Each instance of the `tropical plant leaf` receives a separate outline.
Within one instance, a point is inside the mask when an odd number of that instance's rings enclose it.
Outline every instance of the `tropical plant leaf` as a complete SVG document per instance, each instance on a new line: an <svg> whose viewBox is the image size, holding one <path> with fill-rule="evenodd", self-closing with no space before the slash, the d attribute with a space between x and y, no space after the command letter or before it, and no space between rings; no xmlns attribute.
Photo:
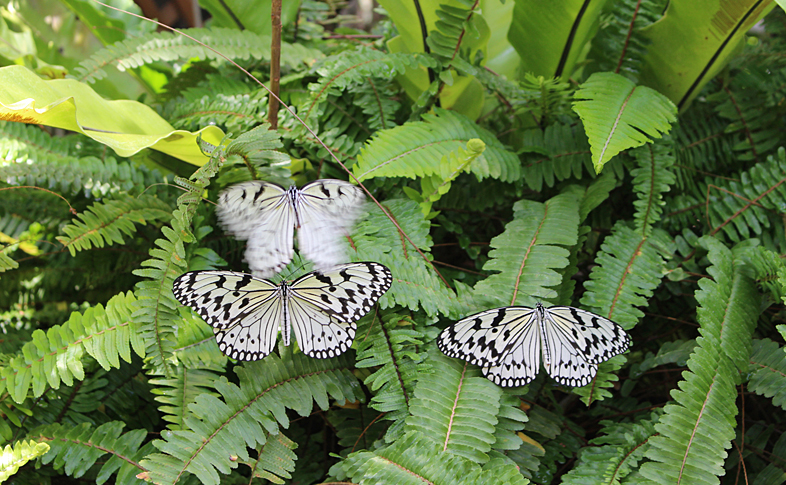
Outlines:
<svg viewBox="0 0 786 485"><path fill-rule="evenodd" d="M641 146L670 131L672 123L676 122L676 108L669 99L650 88L638 86L623 76L611 73L595 73L588 78L574 95L573 108L582 120L591 147L593 164L597 173L601 171L604 165L621 151Z"/></svg>

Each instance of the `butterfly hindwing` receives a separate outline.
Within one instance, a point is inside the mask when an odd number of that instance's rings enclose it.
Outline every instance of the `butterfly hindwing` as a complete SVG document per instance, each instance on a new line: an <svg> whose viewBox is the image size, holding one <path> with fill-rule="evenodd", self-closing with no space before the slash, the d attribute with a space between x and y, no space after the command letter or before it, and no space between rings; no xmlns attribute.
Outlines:
<svg viewBox="0 0 786 485"><path fill-rule="evenodd" d="M288 346L291 327L302 351L313 358L327 358L339 355L350 347L355 335L356 327L355 322L368 312L392 284L391 272L385 266L369 261L336 266L323 272L308 273L290 284L284 283L277 285L269 281L246 274L227 271L197 271L183 274L174 281L173 293L179 301L195 310L213 328L219 348L227 355L238 360L259 360L273 351L279 329L283 331L283 343Z"/></svg>

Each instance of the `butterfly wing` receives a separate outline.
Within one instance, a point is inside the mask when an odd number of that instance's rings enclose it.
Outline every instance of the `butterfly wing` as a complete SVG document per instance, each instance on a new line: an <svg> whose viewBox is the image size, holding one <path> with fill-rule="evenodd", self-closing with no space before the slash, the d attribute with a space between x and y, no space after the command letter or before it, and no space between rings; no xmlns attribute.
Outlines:
<svg viewBox="0 0 786 485"><path fill-rule="evenodd" d="M437 340L438 347L447 356L462 359L470 363L484 367L500 366L508 358L513 358L519 364L524 364L534 369L534 374L538 371L540 358L537 319L534 309L524 307L506 307L485 311L465 318L449 326L440 333ZM522 351L522 346L527 346Z"/></svg>
<svg viewBox="0 0 786 485"><path fill-rule="evenodd" d="M245 258L254 274L263 277L269 277L279 272L292 258L294 253L293 244L295 217L294 209L284 188L276 184L260 181L251 181L233 185L221 193L218 200L217 215L226 232L241 240L248 240Z"/></svg>
<svg viewBox="0 0 786 485"><path fill-rule="evenodd" d="M292 327L301 350L307 355L317 358L327 358L339 355L350 347L356 332L356 321L366 314L389 288L392 282L392 276L388 268L380 264L371 262L361 262L336 266L326 271L308 273L291 284L292 295L289 301L289 311Z"/></svg>
<svg viewBox="0 0 786 485"><path fill-rule="evenodd" d="M302 187L297 198L296 207L299 222L298 233L299 250L313 263L318 270L325 270L345 260L344 240L348 235L355 221L362 211L363 202L365 197L361 189L345 181L328 179L314 181Z"/></svg>
<svg viewBox="0 0 786 485"><path fill-rule="evenodd" d="M629 349L630 339L626 332L617 324L596 314L572 307L552 307L545 310L544 327L544 366L549 374L559 383L567 386L578 387L588 385L597 373L597 364Z"/></svg>
<svg viewBox="0 0 786 485"><path fill-rule="evenodd" d="M279 327L283 322L280 288L271 282L242 273L227 271L195 271L183 274L175 280L173 288L174 295L178 301L196 311L214 330L219 347L228 356L238 360L258 360L268 355L274 348Z"/></svg>

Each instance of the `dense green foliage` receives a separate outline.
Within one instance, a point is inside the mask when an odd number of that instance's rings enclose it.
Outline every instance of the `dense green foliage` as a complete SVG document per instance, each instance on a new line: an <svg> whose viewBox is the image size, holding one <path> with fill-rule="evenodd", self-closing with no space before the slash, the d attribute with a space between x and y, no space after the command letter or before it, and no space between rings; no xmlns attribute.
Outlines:
<svg viewBox="0 0 786 485"><path fill-rule="evenodd" d="M292 109L279 111L278 130L269 131L267 91L226 59L230 58L268 84L271 39L268 15L219 15L221 8L247 9L247 2L207 3L221 27L185 31L216 51L89 2L43 2L63 24L50 30L25 1L2 10L0 60L27 66L45 78L68 74L108 98L140 99L176 128L194 131L213 123L228 133L221 145L203 144L205 164L199 168L150 149L124 159L91 138L8 121L0 122L0 408L1 478L18 483L138 483L380 483L488 484L745 483L764 485L786 483L786 312L786 13L771 2L664 0L589 2L557 0L562 16L538 16L537 0L437 1L380 1L383 14L368 33L345 26L334 4L307 0L284 13L281 98ZM336 359L310 359L292 344L255 363L233 362L219 351L209 326L173 298L171 282L186 270L244 269L243 244L220 231L213 205L223 187L252 178L299 184L319 178L350 179L350 171L374 197L350 236L352 261L377 261L391 268L395 282L376 308L360 321L353 349ZM529 386L504 390L481 376L479 368L441 355L433 340L446 325L473 312L514 304L531 306L538 301L585 308L618 322L633 338L632 350L603 363L593 383L577 390L559 386L542 372ZM671 37L687 25L716 28L708 45ZM696 53L690 66L664 53L677 40ZM291 279L310 269L298 256L281 275ZM99 36L81 45L84 28Z"/></svg>

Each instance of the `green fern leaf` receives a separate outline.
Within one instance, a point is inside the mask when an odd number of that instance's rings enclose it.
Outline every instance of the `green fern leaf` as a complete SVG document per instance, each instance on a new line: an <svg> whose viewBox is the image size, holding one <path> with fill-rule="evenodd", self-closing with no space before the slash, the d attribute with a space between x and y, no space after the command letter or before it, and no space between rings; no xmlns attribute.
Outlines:
<svg viewBox="0 0 786 485"><path fill-rule="evenodd" d="M0 482L4 481L16 473L20 467L24 465L28 462L45 454L50 450L50 446L46 443L37 443L31 440L27 442L23 441L14 443L13 448L10 444L5 447L0 455Z"/></svg>
<svg viewBox="0 0 786 485"><path fill-rule="evenodd" d="M626 149L640 146L654 138L659 138L670 130L670 123L676 122L677 108L669 99L651 88L638 86L628 79L618 74L610 73L595 73L590 76L575 93L573 108L579 115L584 125L591 148L593 162L596 172L600 173L604 165L617 154Z"/></svg>
<svg viewBox="0 0 786 485"><path fill-rule="evenodd" d="M717 477L724 474L723 463L734 436L735 418L737 412L735 382L739 377L735 364L739 365L740 358L744 353L744 364L747 371L751 337L758 308L757 298L751 298L751 287L755 295L755 288L738 263L734 264L732 252L715 239L705 237L700 241L709 251L708 258L713 265L706 270L713 277L700 279L696 298L700 306L697 312L702 336L696 340L697 346L687 363L689 370L683 373L684 380L679 383L680 390L671 391L675 402L666 406L663 415L655 428L661 435L650 439L651 446L646 455L651 461L641 466L641 474L654 482L664 484L682 483L711 484L719 483ZM734 342L728 336L729 332L733 335Z"/></svg>
<svg viewBox="0 0 786 485"><path fill-rule="evenodd" d="M407 307L414 311L421 310L432 316L439 312L447 315L451 308L451 301L455 301L455 294L444 286L433 270L398 231L387 216L376 206L371 208L369 214L356 226L350 241L356 252L353 261L376 261L391 268L393 275L393 282L391 288L379 301L382 308L391 307L395 304ZM428 251L433 243L428 233L430 224L424 217L419 207L413 200L393 199L384 202L385 209L417 246L424 251Z"/></svg>
<svg viewBox="0 0 786 485"><path fill-rule="evenodd" d="M342 462L331 468L330 474L343 481L348 477L355 483L370 484L382 484L421 485L425 483L440 485L454 484L460 476L461 483L466 485L497 484L526 485L526 481L511 463L504 464L495 459L486 470L460 456L441 452L441 446L415 433L408 433L392 445L372 452L365 451L351 454Z"/></svg>
<svg viewBox="0 0 786 485"><path fill-rule="evenodd" d="M610 484L618 484L627 476L638 469L638 464L644 457L645 452L649 449L648 442L651 437L656 434L654 425L657 421L657 414L650 419L632 423L614 423L610 421L601 422L605 425L601 431L602 435L590 441L593 446L583 448L580 453L578 463L568 474L563 477L562 485L594 485L599 483Z"/></svg>
<svg viewBox="0 0 786 485"><path fill-rule="evenodd" d="M492 133L480 127L471 120L458 113L437 108L433 114L424 115L424 121L411 122L401 126L378 132L361 152L353 171L360 181L375 177L424 177L440 173L440 160L451 152L466 145L472 138L477 138L487 145L485 151L472 165L471 171L480 180L489 177L508 182L515 182L521 178L521 171L519 159L503 146Z"/></svg>
<svg viewBox="0 0 786 485"><path fill-rule="evenodd" d="M134 476L146 470L139 464L140 458L150 451L150 446L139 447L147 435L147 430L139 429L123 433L124 422L112 421L95 428L86 422L73 427L56 424L37 429L31 433L30 438L46 441L52 449L41 459L44 464L52 463L55 468L64 470L66 474L78 478L84 475L100 458L111 455L103 462L95 481L100 484L106 482L112 474L117 474L115 483L122 484L138 483Z"/></svg>
<svg viewBox="0 0 786 485"><path fill-rule="evenodd" d="M480 464L486 463L489 459L488 453L495 441L495 430L502 392L500 388L479 375L478 368L454 359L448 358L432 348L430 362L435 372L420 379L410 407L411 416L406 419L405 432L425 437L438 445L441 451L459 455Z"/></svg>
<svg viewBox="0 0 786 485"><path fill-rule="evenodd" d="M251 468L253 478L261 478L279 484L285 483L283 479L287 479L291 478L291 474L295 469L295 461L297 457L293 450L297 447L297 444L282 434L269 435L265 444L258 451L257 458L249 462L242 462Z"/></svg>
<svg viewBox="0 0 786 485"><path fill-rule="evenodd" d="M328 396L338 401L355 401L363 398L356 380L349 370L350 362L346 356L322 360L309 358L302 354L290 355L288 347L280 346L281 357L271 354L263 360L236 367L240 385L229 383L224 377L214 384L223 400L211 394L200 394L189 407L190 414L183 418L184 429L162 432L162 439L153 442L162 453L150 455L141 464L150 470L150 478L157 483L175 483L187 472L195 475L205 484L218 484L220 480L218 473L229 473L238 464L233 455L246 462L250 459L247 448L265 444L269 433L278 434L278 423L287 428L290 422L286 412L287 407L304 416L310 415L314 401L323 409L329 408Z"/></svg>
<svg viewBox="0 0 786 485"><path fill-rule="evenodd" d="M364 338L356 338L354 345L357 351L355 366L359 369L374 368L373 372L363 382L374 394L369 406L385 414L385 419L395 422L388 431L386 438L389 442L403 432L404 418L408 416L410 403L417 380L430 372L431 368L426 362L426 354L417 350L424 343L425 335L414 323L411 318L395 313L388 313L383 315L363 318L358 324L357 335Z"/></svg>
<svg viewBox="0 0 786 485"><path fill-rule="evenodd" d="M159 410L164 420L169 422L168 428L174 430L183 429L184 418L189 415L187 408L201 394L215 395L214 386L219 377L214 372L204 369L190 369L183 366L178 366L172 379L161 378L149 380L149 383L154 386L152 393L157 395L154 399L160 403Z"/></svg>
<svg viewBox="0 0 786 485"><path fill-rule="evenodd" d="M560 284L562 277L556 270L567 266L569 252L565 247L577 244L579 219L579 202L573 194L560 194L543 203L527 200L518 201L513 206L514 220L507 224L504 232L490 241L490 245L493 249L489 254L489 260L483 267L484 271L498 271L475 286L475 296L485 298L489 306L510 305L534 306L537 298L552 298L556 296L555 291L548 288Z"/></svg>
<svg viewBox="0 0 786 485"><path fill-rule="evenodd" d="M78 216L80 220L64 227L63 232L68 236L56 238L68 249L73 257L78 251L116 243L121 244L125 243L123 235L129 236L137 232L134 223L143 225L156 220L168 221L171 216L171 208L157 197L143 195L137 198L126 195L118 195L116 199L94 204L84 212Z"/></svg>
<svg viewBox="0 0 786 485"><path fill-rule="evenodd" d="M643 237L622 221L612 228L612 235L606 238L596 259L598 265L591 271L590 280L585 283L586 291L581 300L582 304L593 311L614 321L627 330L633 327L644 314L637 308L646 305L648 299L659 285L665 268L665 261L673 252L673 244L668 233L659 229L653 229L649 237ZM611 396L607 390L617 381L616 372L626 360L626 356L617 356L600 365L598 374L590 385L575 390L588 405L595 400L601 400Z"/></svg>
<svg viewBox="0 0 786 485"><path fill-rule="evenodd" d="M6 248L0 248L0 272L4 272L9 270L18 268L18 263L7 255L5 253Z"/></svg>
<svg viewBox="0 0 786 485"><path fill-rule="evenodd" d="M300 108L301 117L313 129L320 127L324 132L325 128L317 121L322 117L330 96L338 96L351 88L354 95L356 87L367 85L375 79L390 79L399 74L404 74L409 69L416 69L420 67L432 67L436 65L433 58L421 54L397 53L384 53L378 50L361 47L354 50L349 50L323 58L314 68L320 77L318 81L309 85L311 96L310 102ZM395 118L393 108L397 106L379 98L378 92L364 110L374 118L378 118L380 127L384 124L385 117L392 122ZM379 91L378 87L371 91Z"/></svg>
<svg viewBox="0 0 786 485"><path fill-rule="evenodd" d="M561 181L572 177L580 178L585 171L592 177L596 176L593 168L590 149L586 134L582 131L580 126L575 127L566 124L554 123L543 129L531 129L523 132L521 141L522 147L521 152L523 177L528 187L538 192L542 190L544 184L548 187L553 187L556 181Z"/></svg>
<svg viewBox="0 0 786 485"><path fill-rule="evenodd" d="M675 176L670 169L675 161L674 157L670 152L670 146L660 142L655 142L636 149L632 153L637 163L638 167L632 171L634 190L638 195L638 199L634 202L635 212L634 218L637 231L644 235L649 234L653 225L660 221L664 203L662 199L662 194L670 190L670 186L675 183Z"/></svg>
<svg viewBox="0 0 786 485"><path fill-rule="evenodd" d="M756 393L772 399L774 405L779 406L786 409L786 351L776 343L768 339L753 340L753 350L750 358L748 383L747 389Z"/></svg>
<svg viewBox="0 0 786 485"><path fill-rule="evenodd" d="M158 61L174 61L193 58L216 60L223 59L218 53L233 59L246 59L250 57L263 60L269 60L271 42L270 37L256 34L248 30L241 31L233 29L215 28L211 29L184 29L183 32L209 46L213 49L205 48L182 35L168 32L151 33L116 43L94 54L74 68L74 77L80 81L92 83L105 77L104 67L112 65L123 71ZM282 42L281 51L281 62L283 66L298 67L311 64L316 59L322 56L320 52L301 45Z"/></svg>
<svg viewBox="0 0 786 485"><path fill-rule="evenodd" d="M83 315L75 311L66 323L50 328L45 332L39 329L33 332L32 341L24 345L20 355L11 358L10 362L0 370L0 389L7 391L16 402L21 403L27 396L31 385L34 396L39 397L48 386L57 389L62 381L70 387L75 379L84 380L83 360L85 352L94 358L105 369L120 367L120 357L127 362L131 362L131 347L139 356L144 356L144 348L138 334L137 324L130 314L135 301L132 293L115 295L107 304L106 311L100 304L90 308Z"/></svg>

